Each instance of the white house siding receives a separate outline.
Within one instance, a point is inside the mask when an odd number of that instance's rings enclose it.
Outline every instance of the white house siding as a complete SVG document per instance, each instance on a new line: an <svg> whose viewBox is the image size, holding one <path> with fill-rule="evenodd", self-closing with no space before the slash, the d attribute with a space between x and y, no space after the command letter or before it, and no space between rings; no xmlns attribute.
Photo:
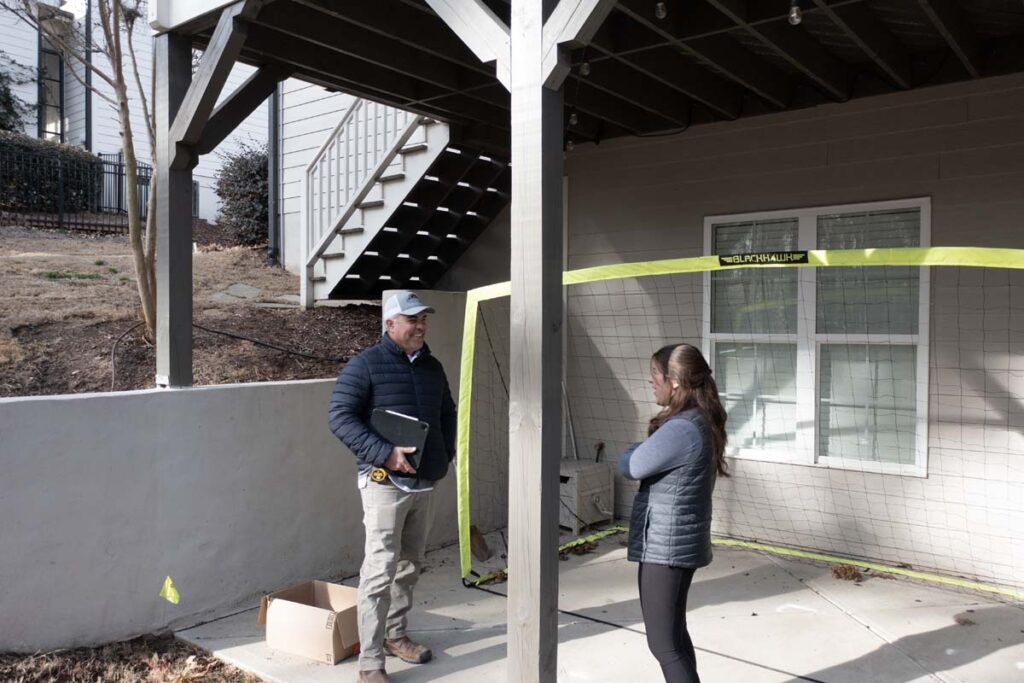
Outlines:
<svg viewBox="0 0 1024 683"><path fill-rule="evenodd" d="M215 221L220 202L214 193L215 177L221 165L221 156L225 153L236 149L243 143L265 144L267 139L267 106L261 105L217 148L209 154L203 156L193 171L193 176L199 185L199 217ZM104 100L94 96L93 137L93 152L115 154L121 150L119 125L116 113ZM142 162L151 163L150 146L141 107L138 103L137 88L130 81L129 92L132 103L132 125L137 157ZM143 21L135 26L135 40L140 73L143 83L150 83L152 76L152 58L153 42L151 29ZM232 69L218 102L223 101L239 85L254 72L255 68L240 64ZM94 83L104 93L110 93L109 85L94 78ZM98 62L107 65L107 59L102 54L94 56Z"/></svg>
<svg viewBox="0 0 1024 683"><path fill-rule="evenodd" d="M622 139L578 147L567 156L569 268L702 255L704 216L926 196L931 198L931 243L935 246L1024 247L1024 76L1018 74L695 128L678 136L654 139ZM734 477L718 482L714 531L722 534L901 562L1020 586L1024 570L1024 340L1020 309L1024 293L1021 271L932 268L929 453L927 479L743 460L733 462ZM673 309L658 308L655 294L638 287L630 299L623 296L630 282L611 287L608 302L648 306L651 348L609 349L600 334L570 323L569 388L577 431L586 443L604 439L612 456L629 440L641 437L641 423L653 410L644 387L646 359L657 341L700 341L702 281L697 275L677 278ZM441 289L462 289L508 278L508 221L496 221L439 284ZM507 317L490 316L490 337L507 334ZM632 489L620 479L619 514L628 511ZM634 414L637 426L631 435L613 431ZM594 349L607 356L599 373L580 371L595 366ZM625 396L627 405L606 398Z"/></svg>
<svg viewBox="0 0 1024 683"><path fill-rule="evenodd" d="M223 155L238 150L244 145L257 146L266 145L268 132L268 109L266 104L262 104L248 117L211 153L201 157L193 172L193 177L199 184L200 217L210 220L215 220L219 209L219 200L215 193L215 184L216 176L222 164ZM254 72L256 68L240 63L231 70L218 104L225 99Z"/></svg>
<svg viewBox="0 0 1024 683"><path fill-rule="evenodd" d="M19 19L9 10L0 5L0 48L7 57L19 65L34 70L38 68L39 49L37 32ZM36 82L13 86L12 92L34 108L38 100L38 87ZM37 135L37 120L34 112L26 117L25 133L33 136Z"/></svg>
<svg viewBox="0 0 1024 683"><path fill-rule="evenodd" d="M119 117L113 105L95 94L93 98L92 133L92 152L100 154L116 154L122 150ZM126 76L129 80L128 87L133 138L136 156L139 161L148 163L151 157L150 145L138 92L131 70L126 64ZM143 22L137 22L133 34L133 43L135 47L142 84L152 83L152 50L151 29ZM113 73L109 61L98 48L102 47L103 37L99 30L94 30L93 41L97 48L93 56L93 63L105 73ZM96 91L110 98L114 99L114 90L102 78L94 77L92 82ZM123 47L127 56L127 44Z"/></svg>
<svg viewBox="0 0 1024 683"><path fill-rule="evenodd" d="M313 85L294 79L288 79L283 85L281 101L281 191L280 198L282 249L285 268L293 272L299 272L301 256L301 214L302 180L307 166L347 109L356 100L353 96L342 93L331 93L319 86Z"/></svg>

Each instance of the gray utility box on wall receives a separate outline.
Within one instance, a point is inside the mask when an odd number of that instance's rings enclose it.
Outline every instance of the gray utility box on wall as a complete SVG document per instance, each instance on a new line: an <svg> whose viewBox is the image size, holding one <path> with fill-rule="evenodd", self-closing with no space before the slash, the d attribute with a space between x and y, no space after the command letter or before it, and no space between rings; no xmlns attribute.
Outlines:
<svg viewBox="0 0 1024 683"><path fill-rule="evenodd" d="M561 477L559 522L560 526L571 528L576 536L586 526L614 519L614 479L611 464L576 460L562 460L560 466Z"/></svg>

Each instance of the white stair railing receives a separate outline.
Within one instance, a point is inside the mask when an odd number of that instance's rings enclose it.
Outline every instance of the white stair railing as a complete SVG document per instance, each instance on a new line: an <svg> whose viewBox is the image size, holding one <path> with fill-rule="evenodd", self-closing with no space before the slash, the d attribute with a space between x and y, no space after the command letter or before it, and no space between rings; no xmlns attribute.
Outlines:
<svg viewBox="0 0 1024 683"><path fill-rule="evenodd" d="M425 119L419 115L363 99L357 99L345 113L306 168L303 183L303 243L304 264L301 282L301 298L305 308L313 305L315 267L337 238L342 238L341 249L344 250L345 228L354 214Z"/></svg>

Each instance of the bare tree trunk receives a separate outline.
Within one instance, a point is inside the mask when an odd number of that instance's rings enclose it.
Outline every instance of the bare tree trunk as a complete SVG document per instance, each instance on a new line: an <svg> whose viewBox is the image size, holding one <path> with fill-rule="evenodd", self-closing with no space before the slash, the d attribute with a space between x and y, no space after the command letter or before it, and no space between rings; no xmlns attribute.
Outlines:
<svg viewBox="0 0 1024 683"><path fill-rule="evenodd" d="M130 243L132 251L137 283L142 308L146 339L155 342L156 322L156 293L154 279L151 275L152 261L147 255L143 240L138 191L138 168L134 145L131 136L132 132L126 91L118 94L120 126L123 138L123 146L128 200L127 205ZM151 189L156 176L154 171L149 195L147 221L147 230L152 234L155 221L155 193Z"/></svg>
<svg viewBox="0 0 1024 683"><path fill-rule="evenodd" d="M146 339L153 343L156 338L156 297L155 278L151 276L152 259L148 257L143 240L138 191L138 169L131 122L127 85L125 76L121 38L122 28L133 29L133 22L125 20L125 14L120 0L99 0L98 7L107 48L106 52L112 66L125 167L129 237L143 317ZM155 215L155 193L151 191L148 209L147 226L151 231Z"/></svg>

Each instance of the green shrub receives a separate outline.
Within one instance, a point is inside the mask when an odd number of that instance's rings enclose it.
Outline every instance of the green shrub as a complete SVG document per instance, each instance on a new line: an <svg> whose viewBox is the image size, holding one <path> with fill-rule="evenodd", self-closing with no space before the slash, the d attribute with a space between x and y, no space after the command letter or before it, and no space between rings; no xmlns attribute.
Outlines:
<svg viewBox="0 0 1024 683"><path fill-rule="evenodd" d="M215 192L222 202L216 222L243 244L264 244L268 234L268 153L265 145L242 145L237 151L221 154L222 166L216 178Z"/></svg>
<svg viewBox="0 0 1024 683"><path fill-rule="evenodd" d="M78 147L30 137L22 134L0 131L0 210L55 213L61 210L68 213L95 210L100 200L103 184L103 166L99 158Z"/></svg>

